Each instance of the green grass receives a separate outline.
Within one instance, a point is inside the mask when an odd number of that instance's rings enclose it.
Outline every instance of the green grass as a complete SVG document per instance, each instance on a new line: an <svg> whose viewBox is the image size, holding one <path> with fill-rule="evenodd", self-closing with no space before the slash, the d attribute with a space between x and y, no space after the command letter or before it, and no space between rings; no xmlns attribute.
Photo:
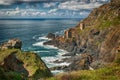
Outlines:
<svg viewBox="0 0 120 80"><path fill-rule="evenodd" d="M120 80L120 76L119 78L120 72L120 66L112 66L104 68L103 68L96 70L91 70L93 71L88 70L84 70L71 72L60 74L56 75L56 76L49 79L47 80Z"/></svg>
<svg viewBox="0 0 120 80"><path fill-rule="evenodd" d="M118 53L116 53L115 63L120 64L120 52Z"/></svg>
<svg viewBox="0 0 120 80"><path fill-rule="evenodd" d="M96 18L96 24L95 22L96 26L95 27L101 30L103 30L112 26L116 26L116 25L120 24L120 15L117 16L112 13L114 13L118 10L110 10L105 14L101 14L100 18L99 16L97 20Z"/></svg>
<svg viewBox="0 0 120 80"><path fill-rule="evenodd" d="M51 76L51 73L50 72L44 63L43 62L38 55L32 52L25 52L21 54L18 53L16 54L18 59L22 61L23 61L24 65L24 66L27 70L29 73L29 77L33 77L37 78L42 77L40 78L49 77Z"/></svg>
<svg viewBox="0 0 120 80"><path fill-rule="evenodd" d="M0 50L0 62L1 64L4 60L6 58L11 54L17 53L19 50L15 49L10 49L6 50Z"/></svg>
<svg viewBox="0 0 120 80"><path fill-rule="evenodd" d="M11 71L7 72L9 71L4 71L4 70L1 66L0 69L0 80L25 80L25 78L23 78L21 74L16 72Z"/></svg>
<svg viewBox="0 0 120 80"><path fill-rule="evenodd" d="M24 77L23 79L21 74L16 72L10 71L11 72L6 72L5 74L8 78L8 80L24 80Z"/></svg>

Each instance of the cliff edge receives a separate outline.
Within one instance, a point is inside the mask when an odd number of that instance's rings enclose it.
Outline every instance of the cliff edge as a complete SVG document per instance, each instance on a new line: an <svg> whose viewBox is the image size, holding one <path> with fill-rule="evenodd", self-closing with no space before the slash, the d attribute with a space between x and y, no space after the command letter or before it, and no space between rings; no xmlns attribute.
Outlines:
<svg viewBox="0 0 120 80"><path fill-rule="evenodd" d="M119 54L120 44L120 0L110 0L112 1L107 4L105 4L93 10L87 18L83 20L76 26L65 31L63 36L58 36L50 41L44 43L44 45L53 45L61 49L67 50L69 53L62 56L71 56L71 59L75 58L74 59L73 61L71 60L71 65L67 68L70 68L67 70L77 70L86 69L90 69L89 66L91 66L95 69L100 68L104 66L109 63L113 62L116 58L117 56L115 55ZM79 55L81 56L78 56Z"/></svg>
<svg viewBox="0 0 120 80"><path fill-rule="evenodd" d="M0 74L0 80L18 80L33 79L35 80L43 78L51 77L52 75L49 69L48 68L38 55L32 52L27 52L21 51L22 43L22 41L18 39L10 39L12 40L8 40L8 42L3 43L0 47L0 72L3 74Z"/></svg>

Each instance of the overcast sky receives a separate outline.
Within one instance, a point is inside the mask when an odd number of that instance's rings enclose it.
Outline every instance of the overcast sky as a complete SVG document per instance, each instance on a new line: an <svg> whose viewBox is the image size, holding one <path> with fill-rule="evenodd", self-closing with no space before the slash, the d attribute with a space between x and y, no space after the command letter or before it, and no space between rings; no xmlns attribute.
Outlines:
<svg viewBox="0 0 120 80"><path fill-rule="evenodd" d="M83 18L87 16L88 16L88 15L92 9L99 7L99 6L108 2L108 0L0 0L0 18Z"/></svg>

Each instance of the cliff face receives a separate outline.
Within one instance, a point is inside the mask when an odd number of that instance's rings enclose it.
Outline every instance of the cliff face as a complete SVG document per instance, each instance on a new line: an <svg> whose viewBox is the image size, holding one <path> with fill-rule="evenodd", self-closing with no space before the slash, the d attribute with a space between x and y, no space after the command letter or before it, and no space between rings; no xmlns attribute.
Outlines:
<svg viewBox="0 0 120 80"><path fill-rule="evenodd" d="M60 37L56 37L56 38L49 42L48 43L53 45L59 48L69 51L70 53L65 55L71 55L82 54L86 53L92 56L93 58L93 65L96 61L99 62L100 62L101 66L104 63L109 62L113 62L115 58L118 51L118 47L120 46L120 0L112 0L110 3L106 4L103 5L98 8L93 10L88 17L80 22L76 27L72 28L69 29L65 31L64 36ZM47 41L46 43L43 44L47 44ZM76 65L78 65L77 63ZM92 66L92 63L91 64Z"/></svg>
<svg viewBox="0 0 120 80"><path fill-rule="evenodd" d="M16 79L16 80L23 80L23 79L26 79L29 78L32 79L33 77L34 79L46 78L46 77L49 77L53 75L51 74L50 70L47 67L44 62L41 60L41 58L36 54L32 52L24 52L20 50L21 47L22 45L19 45L19 43L23 43L19 40L18 39L13 39L8 41L8 42L4 43L4 45L1 45L1 50L0 50L0 69L3 69L3 71L5 73L6 76L5 76L6 80L11 80L11 77L10 76L13 76L12 78ZM9 74L10 73L12 72L12 73L16 73L12 75L12 74ZM3 77L0 75L0 80ZM18 76L15 76L15 74L20 76L19 77ZM20 78L20 79L17 79L17 77ZM14 46L17 46L17 47L14 47ZM8 76L6 74L9 74ZM14 45L12 45L13 43ZM5 71L7 71L7 73ZM23 79L21 79L22 77ZM10 43L12 43L10 44ZM8 46L9 45L9 47ZM7 45L7 46L6 45ZM18 48L19 48L19 49ZM2 71L2 70L1 70Z"/></svg>

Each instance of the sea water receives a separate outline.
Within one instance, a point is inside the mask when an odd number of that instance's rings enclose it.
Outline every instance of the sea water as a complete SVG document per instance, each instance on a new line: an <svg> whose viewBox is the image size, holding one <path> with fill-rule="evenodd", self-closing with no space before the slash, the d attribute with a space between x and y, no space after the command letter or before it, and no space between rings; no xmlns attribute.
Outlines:
<svg viewBox="0 0 120 80"><path fill-rule="evenodd" d="M23 43L22 48L22 50L27 51L33 51L39 55L49 68L52 67L56 66L69 65L69 63L65 63L67 62L56 64L58 63L54 63L55 60L60 60L65 57L62 57L63 53L64 54L68 52L57 48L53 46L45 45L47 46L43 45L44 42L50 40L45 36L49 33L55 33L57 35L63 35L65 30L67 30L69 28L73 27L77 25L81 19L50 19L52 20L48 19L41 19L39 20L0 20L0 43L1 43L13 38L17 38L21 39ZM54 73L61 72L63 71L54 70L56 71L51 71Z"/></svg>

